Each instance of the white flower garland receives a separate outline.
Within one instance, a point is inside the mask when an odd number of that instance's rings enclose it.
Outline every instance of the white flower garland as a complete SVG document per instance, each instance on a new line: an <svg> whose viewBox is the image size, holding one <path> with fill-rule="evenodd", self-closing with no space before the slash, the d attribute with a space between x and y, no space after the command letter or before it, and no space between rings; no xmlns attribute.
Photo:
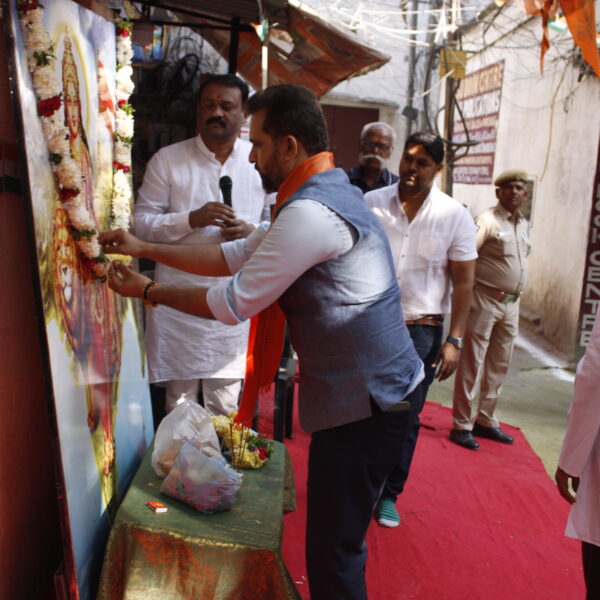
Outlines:
<svg viewBox="0 0 600 600"><path fill-rule="evenodd" d="M116 94L117 104L114 140L113 185L111 223L111 229L129 229L131 214L132 188L131 183L131 147L133 139L134 129L133 107L129 103L129 98L134 88L131 64L133 53L131 38L131 24L124 22L119 22L116 29L117 39L116 53L117 57Z"/></svg>
<svg viewBox="0 0 600 600"><path fill-rule="evenodd" d="M68 127L64 123L64 109L61 86L55 71L54 46L43 24L43 8L38 0L22 0L17 2L20 23L27 52L28 64L37 101L37 107L49 152L49 158L56 181L60 200L67 213L72 234L86 266L99 278L105 278L108 266L108 260L100 247L94 216L86 206L81 191L83 187L83 175L77 163L70 156ZM128 228L130 223L132 191L130 178L131 164L131 148L133 133L133 109L128 101L133 89L131 59L133 55L129 24L119 23L117 27L117 73L116 80L117 112L114 138L113 187L111 219L111 228Z"/></svg>

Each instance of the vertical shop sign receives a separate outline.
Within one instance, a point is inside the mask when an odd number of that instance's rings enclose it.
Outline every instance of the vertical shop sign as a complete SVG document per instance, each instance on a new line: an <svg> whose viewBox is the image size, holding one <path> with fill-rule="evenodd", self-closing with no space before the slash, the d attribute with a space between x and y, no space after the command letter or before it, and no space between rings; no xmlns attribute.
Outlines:
<svg viewBox="0 0 600 600"><path fill-rule="evenodd" d="M578 358L582 356L589 341L600 301L600 147L599 149L595 178L593 188L589 232L581 300L576 349L576 357Z"/></svg>
<svg viewBox="0 0 600 600"><path fill-rule="evenodd" d="M455 111L452 140L456 143L478 142L477 145L471 146L467 155L457 160L453 172L453 182L468 184L492 184L497 132L497 126L500 108L504 61L500 61L471 73L462 80L457 92L457 103L460 110Z"/></svg>

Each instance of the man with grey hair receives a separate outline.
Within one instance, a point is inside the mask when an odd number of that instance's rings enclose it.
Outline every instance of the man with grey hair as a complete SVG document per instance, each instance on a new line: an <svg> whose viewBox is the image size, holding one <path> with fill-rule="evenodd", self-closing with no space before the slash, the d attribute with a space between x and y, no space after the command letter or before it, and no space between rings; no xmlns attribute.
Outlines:
<svg viewBox="0 0 600 600"><path fill-rule="evenodd" d="M398 176L391 173L386 167L387 162L391 155L395 139L395 132L391 126L383 122L373 122L365 125L361 132L359 147L359 165L348 170L347 174L352 184L360 188L364 193L394 184L398 181Z"/></svg>

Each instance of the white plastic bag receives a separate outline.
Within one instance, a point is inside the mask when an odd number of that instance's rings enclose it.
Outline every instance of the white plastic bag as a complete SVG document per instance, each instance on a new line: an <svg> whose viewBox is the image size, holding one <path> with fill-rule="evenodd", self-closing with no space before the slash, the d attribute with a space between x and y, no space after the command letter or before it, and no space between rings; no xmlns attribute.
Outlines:
<svg viewBox="0 0 600 600"><path fill-rule="evenodd" d="M211 457L222 459L219 441L210 414L201 406L197 403L189 400L184 400L165 416L159 425L155 437L151 463L154 470L159 477L164 477L168 474L184 443L190 440L194 440L194 446L201 452Z"/></svg>
<svg viewBox="0 0 600 600"><path fill-rule="evenodd" d="M161 487L161 493L178 499L190 505L200 512L210 513L229 509L233 504L237 493L242 483L242 475L228 466L227 462L223 459L208 457L196 448L192 439L183 445L169 473L164 480Z"/></svg>

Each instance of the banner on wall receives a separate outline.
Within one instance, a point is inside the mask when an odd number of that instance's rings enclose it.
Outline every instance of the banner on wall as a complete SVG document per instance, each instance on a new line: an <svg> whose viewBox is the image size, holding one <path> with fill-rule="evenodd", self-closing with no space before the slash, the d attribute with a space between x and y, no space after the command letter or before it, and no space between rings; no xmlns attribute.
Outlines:
<svg viewBox="0 0 600 600"><path fill-rule="evenodd" d="M454 143L478 142L478 144L470 147L468 154L456 162L453 172L453 182L468 184L492 184L496 144L498 119L500 110L504 63L502 61L485 67L467 75L461 82L457 92L457 101L460 111L456 109L452 138Z"/></svg>
<svg viewBox="0 0 600 600"><path fill-rule="evenodd" d="M72 558L72 572L68 574L71 599L92 600L111 519L134 474L154 433L142 341L140 304L115 295L102 278L94 277L81 254L81 231L75 233L65 207L65 189L56 183L56 155L49 152L40 117L44 109L35 97L44 81L38 77L34 91L16 3L10 0L10 30L13 48L14 96L22 122L21 138L28 179L40 289L39 305L45 324L52 386L64 484L64 524L66 555ZM60 82L60 119L69 132L61 138L71 159L70 166L82 175L77 192L84 208L92 213L98 231L107 230L111 213L114 155L116 65L115 24L69 0L53 0L44 4L41 24L51 39L53 52L47 63Z"/></svg>
<svg viewBox="0 0 600 600"><path fill-rule="evenodd" d="M579 322L575 352L577 360L582 357L589 342L600 303L600 148L599 148L595 178L593 188L592 204L583 282L580 306Z"/></svg>

